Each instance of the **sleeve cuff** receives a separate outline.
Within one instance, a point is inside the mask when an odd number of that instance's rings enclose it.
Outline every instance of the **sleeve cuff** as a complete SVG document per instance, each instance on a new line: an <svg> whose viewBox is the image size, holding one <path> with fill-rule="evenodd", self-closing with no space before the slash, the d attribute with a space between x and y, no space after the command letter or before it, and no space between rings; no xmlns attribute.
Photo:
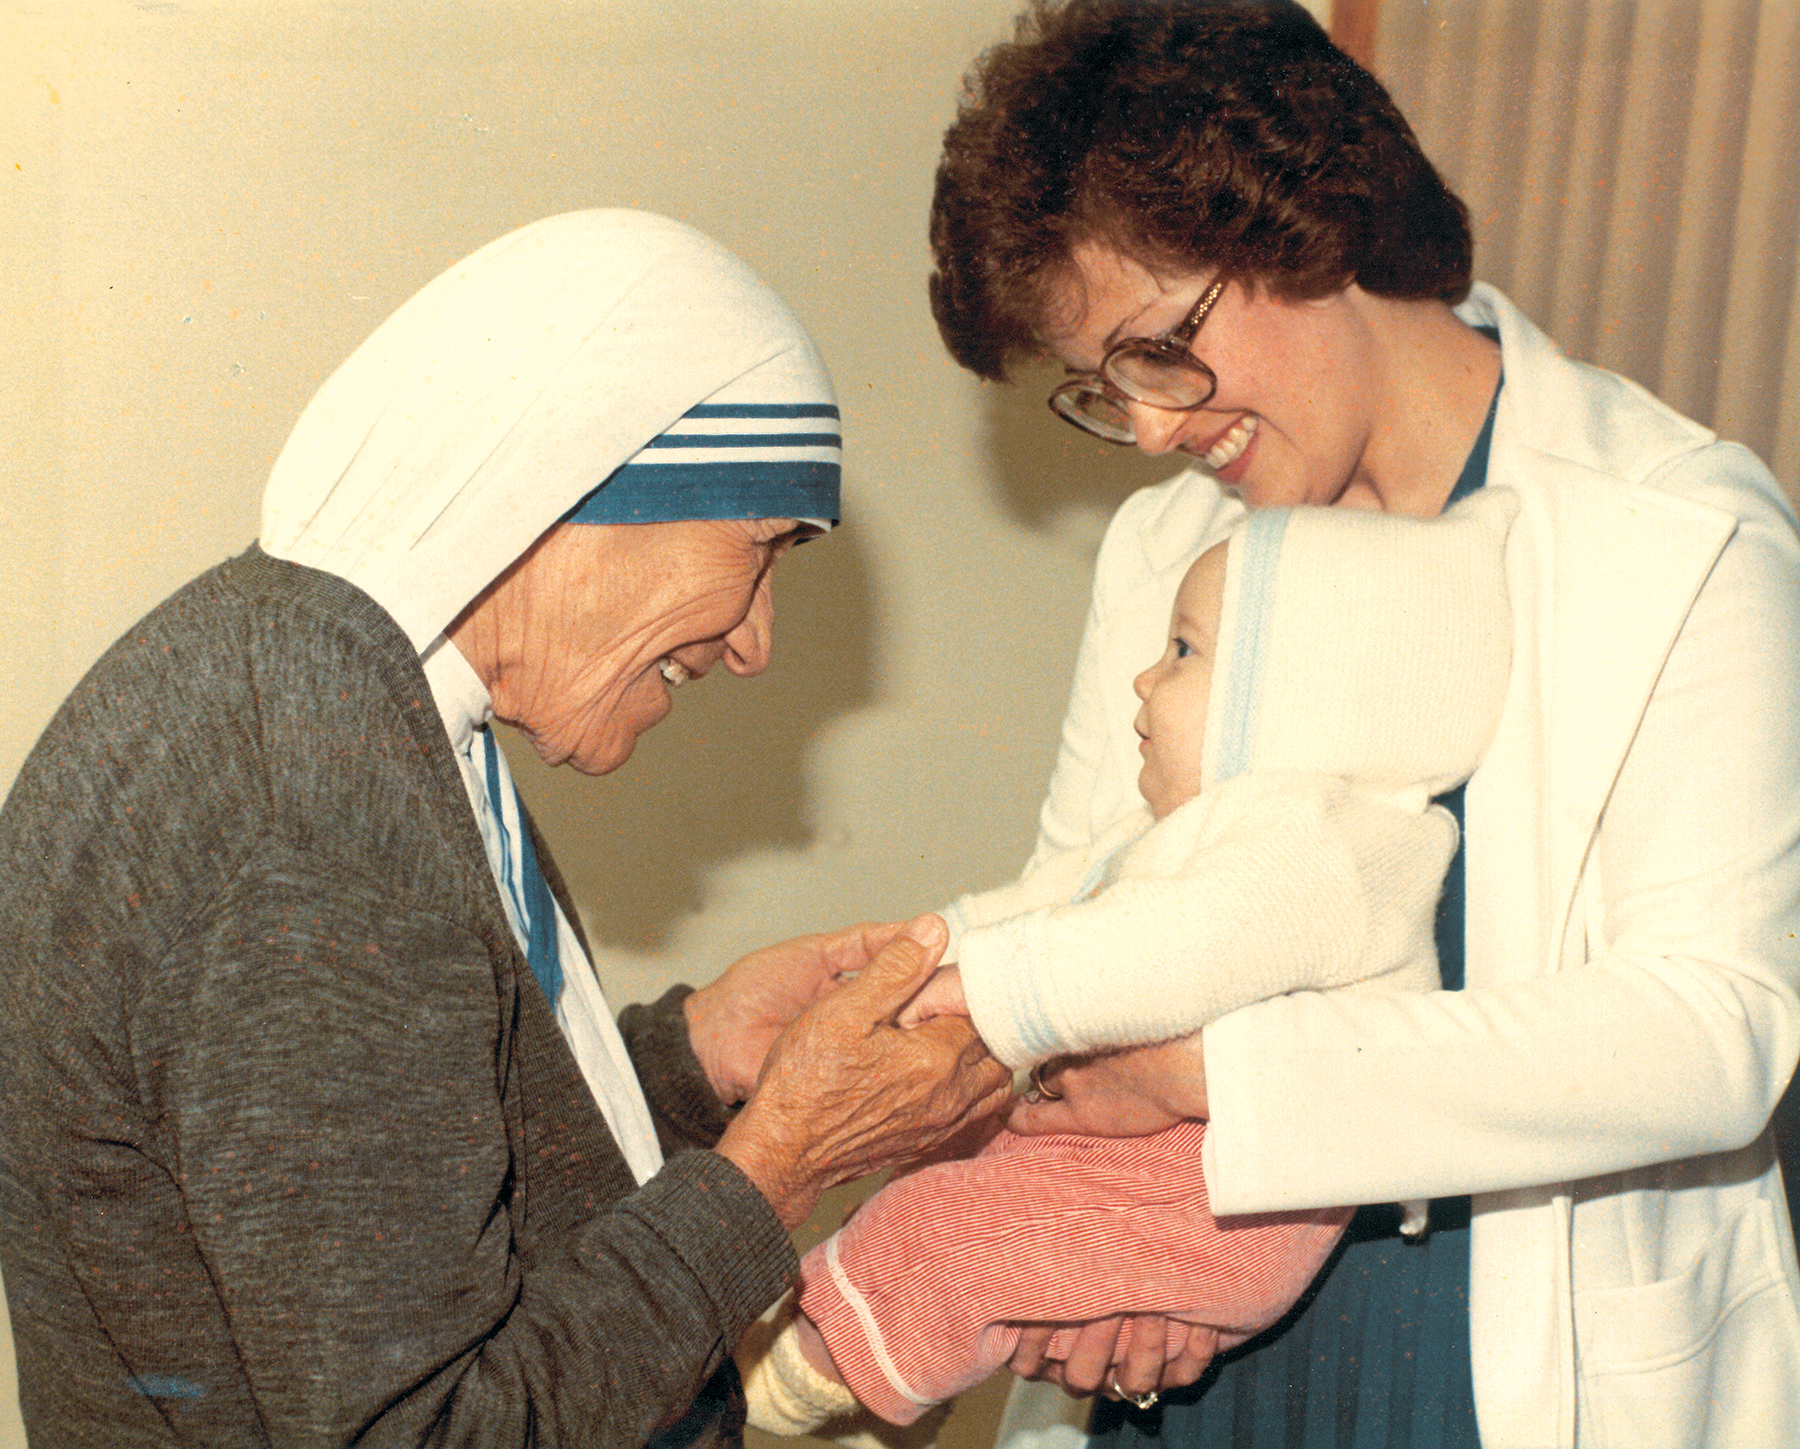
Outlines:
<svg viewBox="0 0 1800 1449"><path fill-rule="evenodd" d="M1041 1019L1040 1004L1028 989L1031 916L1021 916L969 931L962 939L959 966L972 1024L996 1060L1015 1070L1029 1065L1048 1053L1035 1050L1038 1044L1053 1035Z"/></svg>
<svg viewBox="0 0 1800 1449"><path fill-rule="evenodd" d="M732 1119L733 1110L719 1100L693 1050L683 1004L693 988L677 984L653 1004L628 1006L619 1016L619 1027L656 1122L666 1154L685 1146L711 1147Z"/></svg>
<svg viewBox="0 0 1800 1449"><path fill-rule="evenodd" d="M798 1274L799 1262L791 1239L773 1208L752 1182L730 1160L710 1151L686 1151L675 1156L623 1205L647 1225L688 1269L713 1300L724 1332L734 1341L787 1290Z"/></svg>

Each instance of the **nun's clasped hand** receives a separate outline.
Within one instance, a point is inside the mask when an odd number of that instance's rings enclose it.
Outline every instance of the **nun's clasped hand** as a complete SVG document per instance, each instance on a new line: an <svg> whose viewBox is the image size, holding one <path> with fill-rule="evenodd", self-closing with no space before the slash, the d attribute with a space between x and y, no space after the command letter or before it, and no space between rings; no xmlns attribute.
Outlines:
<svg viewBox="0 0 1800 1449"><path fill-rule="evenodd" d="M755 1091L771 1046L802 1012L861 971L906 929L907 922L865 923L773 944L743 957L712 982L694 991L684 1002L691 1045L722 1103L740 1105Z"/></svg>
<svg viewBox="0 0 1800 1449"><path fill-rule="evenodd" d="M755 1091L721 1140L717 1149L749 1175L790 1228L805 1220L823 1191L901 1160L925 1155L974 1121L998 1115L1010 1099L1011 1072L990 1056L966 1018L941 1016L909 1029L898 1025L900 1011L936 967L948 937L941 919L927 915L915 919L876 952L854 979L826 993L773 1042Z"/></svg>

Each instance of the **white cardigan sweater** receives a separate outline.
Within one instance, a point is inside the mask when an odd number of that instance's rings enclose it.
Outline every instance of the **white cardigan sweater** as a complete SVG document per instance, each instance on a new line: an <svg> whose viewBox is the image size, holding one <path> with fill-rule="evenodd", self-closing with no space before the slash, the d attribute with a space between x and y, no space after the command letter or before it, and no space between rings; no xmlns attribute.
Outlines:
<svg viewBox="0 0 1800 1449"><path fill-rule="evenodd" d="M1511 693L1487 759L1468 786L1467 990L1461 993L1293 995L1249 1006L1208 1026L1204 1038L1212 1116L1205 1161L1216 1210L1240 1212L1473 1192L1471 1335L1478 1418L1484 1446L1786 1446L1800 1443L1800 1280L1767 1121L1800 1052L1800 545L1780 490L1756 458L1671 412L1629 381L1570 361L1496 290L1479 286L1460 315L1500 328L1505 374L1487 478L1517 491L1523 504L1507 550L1515 649ZM1136 806L1133 675L1155 651L1184 568L1240 514L1197 470L1128 499L1106 535L1059 760L1042 814L1039 852L1081 847Z"/></svg>

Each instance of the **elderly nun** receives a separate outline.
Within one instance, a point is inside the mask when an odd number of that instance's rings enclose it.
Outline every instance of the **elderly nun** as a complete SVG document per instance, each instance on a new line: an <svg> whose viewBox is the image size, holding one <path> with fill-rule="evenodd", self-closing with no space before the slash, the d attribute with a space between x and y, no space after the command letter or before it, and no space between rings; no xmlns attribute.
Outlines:
<svg viewBox="0 0 1800 1449"><path fill-rule="evenodd" d="M275 463L258 546L193 581L132 628L79 684L34 749L0 815L1 1234L26 1425L35 1442L74 1445L422 1443L604 1445L736 1443L743 1419L731 1346L786 1288L797 1267L787 1235L827 1187L925 1150L1005 1101L1007 1078L961 1021L899 1031L893 1017L942 951L941 923L855 927L758 951L705 987L612 1017L553 863L520 804L490 725L516 726L547 761L598 774L620 766L681 685L716 665L754 675L770 658L772 569L786 548L838 518L838 415L821 361L790 312L733 256L685 226L642 213L594 210L542 220L480 249L408 301L324 384Z"/></svg>

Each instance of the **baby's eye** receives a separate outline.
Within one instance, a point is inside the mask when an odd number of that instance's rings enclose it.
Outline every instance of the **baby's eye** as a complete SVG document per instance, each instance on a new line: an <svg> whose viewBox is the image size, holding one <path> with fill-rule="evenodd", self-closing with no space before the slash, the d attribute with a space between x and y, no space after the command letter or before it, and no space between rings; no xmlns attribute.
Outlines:
<svg viewBox="0 0 1800 1449"><path fill-rule="evenodd" d="M1175 637L1171 640L1175 658L1179 660L1191 656L1194 652L1187 642L1179 637Z"/></svg>

